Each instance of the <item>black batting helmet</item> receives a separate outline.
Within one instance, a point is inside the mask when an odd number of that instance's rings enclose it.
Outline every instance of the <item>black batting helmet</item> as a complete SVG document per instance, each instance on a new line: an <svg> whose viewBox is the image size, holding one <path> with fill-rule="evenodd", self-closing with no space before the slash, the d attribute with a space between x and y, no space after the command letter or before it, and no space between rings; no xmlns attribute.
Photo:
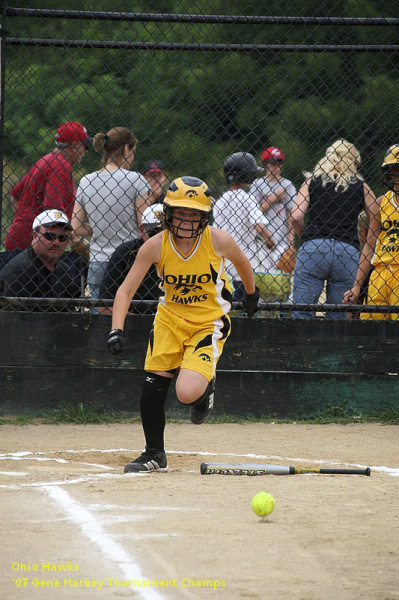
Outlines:
<svg viewBox="0 0 399 600"><path fill-rule="evenodd" d="M227 183L252 183L259 171L263 170L257 166L255 157L251 154L246 152L238 152L228 156L224 162L224 174Z"/></svg>

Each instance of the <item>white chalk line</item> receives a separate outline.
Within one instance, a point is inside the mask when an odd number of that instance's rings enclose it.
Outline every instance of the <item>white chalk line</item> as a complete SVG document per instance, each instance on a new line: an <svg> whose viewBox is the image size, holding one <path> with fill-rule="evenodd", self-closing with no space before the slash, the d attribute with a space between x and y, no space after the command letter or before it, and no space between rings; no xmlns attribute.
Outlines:
<svg viewBox="0 0 399 600"><path fill-rule="evenodd" d="M27 483L22 483L19 485L11 485L1 484L0 488L20 489L25 488L33 487L62 486L73 484L92 482L96 482L105 478L110 479L126 478L127 477L123 474L99 473L97 474L90 474L72 479L68 479L55 481L46 481ZM141 474L130 474L130 476L141 476Z"/></svg>
<svg viewBox="0 0 399 600"><path fill-rule="evenodd" d="M13 460L17 461L24 460L32 460L40 462L45 462L45 461L62 463L67 464L69 461L59 458L55 458L43 457L27 455L13 455L12 453L8 455L0 455L0 460ZM31 454L30 452L26 454Z"/></svg>
<svg viewBox="0 0 399 600"><path fill-rule="evenodd" d="M363 469L367 468L369 465L330 460L326 460L292 457L285 457L278 455L266 455L250 453L242 454L237 453L217 452L171 450L167 450L167 454L180 454L193 456L193 455L206 457L209 456L226 456L238 458L246 458L270 460L277 460L287 462L303 463L325 465L335 466L356 467ZM142 452L138 450L124 448L100 449L91 448L83 450L60 450L56 452L76 454L86 453L117 453L121 452L136 453ZM43 455L43 452L20 452L18 453L0 454L0 459L10 459L21 460L34 459L37 454ZM399 477L399 468L392 468L382 465L369 467L373 472L380 472L395 477ZM115 469L105 465L86 463L80 463L86 465L113 470ZM38 460L54 460L59 462L68 463L66 459L40 458L36 458ZM129 477L134 476L145 476L149 474L145 473L131 474L130 472ZM74 483L80 482L80 480L69 480ZM69 482L58 482L64 485Z"/></svg>
<svg viewBox="0 0 399 600"><path fill-rule="evenodd" d="M250 453L243 454L223 452L210 452L190 450L189 451L181 450L172 450L166 449L167 454L176 454L205 456L229 456L239 458L247 458L271 460L276 460L316 464L343 466L365 468L369 466L361 464L327 460L292 457L285 457L277 455L266 455ZM59 452L72 453L116 453L123 452L132 453L138 453L142 451L137 449L121 448L101 449L92 448L83 450L65 450ZM399 468L392 468L384 466L370 466L370 469L386 473L393 476L399 476Z"/></svg>
<svg viewBox="0 0 399 600"><path fill-rule="evenodd" d="M145 581L153 578L146 578L134 558L124 549L122 545L115 541L112 536L106 533L96 517L86 508L73 499L66 490L59 487L49 486L43 489L62 509L68 516L70 521L79 526L85 537L98 547L102 556L105 556L118 566L126 580L133 580ZM132 595L137 595L146 600L155 600L163 598L157 589L149 588L135 587L126 589L131 589Z"/></svg>

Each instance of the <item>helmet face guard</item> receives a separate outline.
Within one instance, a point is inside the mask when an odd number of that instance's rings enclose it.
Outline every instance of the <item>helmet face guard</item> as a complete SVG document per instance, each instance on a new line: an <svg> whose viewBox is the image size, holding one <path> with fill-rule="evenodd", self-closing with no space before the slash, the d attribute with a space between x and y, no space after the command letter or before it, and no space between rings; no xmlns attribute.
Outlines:
<svg viewBox="0 0 399 600"><path fill-rule="evenodd" d="M164 213L165 227L176 237L182 239L190 239L198 237L209 223L211 213L206 213L201 211L201 215L200 219L194 219L178 217L174 216L174 212L175 208L164 204ZM187 223L191 224L191 228L182 228L182 223Z"/></svg>
<svg viewBox="0 0 399 600"><path fill-rule="evenodd" d="M397 165L383 165L381 171L382 169L382 176L383 182L390 190L395 192L399 192L399 162L398 167L395 171L391 168ZM396 181L396 188L395 185L395 179Z"/></svg>
<svg viewBox="0 0 399 600"><path fill-rule="evenodd" d="M382 178L384 183L388 188L394 192L399 192L399 145L393 145L388 149L381 168L382 174ZM395 186L395 179L396 181L396 189Z"/></svg>
<svg viewBox="0 0 399 600"><path fill-rule="evenodd" d="M205 228L209 224L212 206L212 201L208 186L201 180L194 177L184 176L173 181L167 190L164 202L164 215L165 227L176 237L182 239L188 239L197 237ZM175 209L180 209L190 211L198 211L200 215L200 219L195 219L175 216ZM191 223L191 228L182 227L182 223Z"/></svg>

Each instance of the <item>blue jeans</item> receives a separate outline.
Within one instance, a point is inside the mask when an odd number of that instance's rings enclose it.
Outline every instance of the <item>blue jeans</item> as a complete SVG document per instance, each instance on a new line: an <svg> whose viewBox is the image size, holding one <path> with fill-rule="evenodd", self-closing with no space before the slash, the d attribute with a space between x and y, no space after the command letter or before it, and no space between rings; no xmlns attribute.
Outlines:
<svg viewBox="0 0 399 600"><path fill-rule="evenodd" d="M294 273L293 290L293 303L313 304L317 303L326 280L326 304L342 304L343 294L353 286L356 276L359 258L359 251L350 244L332 239L314 239L303 243L298 252ZM291 314L295 318L308 318L316 315L311 312L302 312L295 311ZM346 313L336 313L326 313L326 319L347 319Z"/></svg>
<svg viewBox="0 0 399 600"><path fill-rule="evenodd" d="M89 264L87 282L90 292L90 299L98 299L101 282L105 272L107 265L107 261L102 262L96 261L91 261ZM98 308L94 306L91 310L92 313L98 313Z"/></svg>

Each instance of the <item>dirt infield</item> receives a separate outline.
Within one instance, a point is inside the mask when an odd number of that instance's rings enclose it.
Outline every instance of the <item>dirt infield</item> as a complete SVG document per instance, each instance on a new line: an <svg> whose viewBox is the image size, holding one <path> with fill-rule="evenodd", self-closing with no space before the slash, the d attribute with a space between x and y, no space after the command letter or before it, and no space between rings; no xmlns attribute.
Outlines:
<svg viewBox="0 0 399 600"><path fill-rule="evenodd" d="M207 599L334 600L399 600L399 514L398 495L399 473L398 427L369 424L338 426L257 424L196 426L184 424L167 424L168 474L122 475L123 467L143 446L141 425L57 425L1 426L0 467L2 530L0 592L2 599L56 600L67 598ZM299 467L371 467L371 477L351 475L238 476L200 475L199 466L203 462L242 462L288 464ZM252 513L250 503L253 494L268 490L276 499L276 510L264 521Z"/></svg>

